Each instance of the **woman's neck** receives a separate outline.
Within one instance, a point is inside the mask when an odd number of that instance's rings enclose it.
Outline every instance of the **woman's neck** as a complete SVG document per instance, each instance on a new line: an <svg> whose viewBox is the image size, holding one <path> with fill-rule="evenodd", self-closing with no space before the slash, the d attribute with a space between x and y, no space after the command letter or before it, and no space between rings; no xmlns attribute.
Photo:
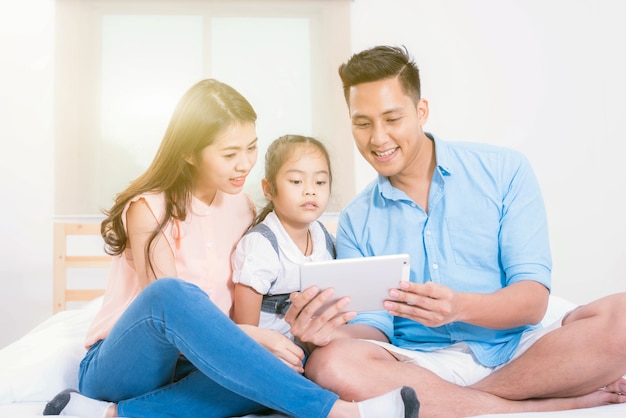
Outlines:
<svg viewBox="0 0 626 418"><path fill-rule="evenodd" d="M196 190L192 193L194 197L208 206L211 206L214 200L217 193L217 189L213 189L215 190L207 191L206 190L200 191Z"/></svg>

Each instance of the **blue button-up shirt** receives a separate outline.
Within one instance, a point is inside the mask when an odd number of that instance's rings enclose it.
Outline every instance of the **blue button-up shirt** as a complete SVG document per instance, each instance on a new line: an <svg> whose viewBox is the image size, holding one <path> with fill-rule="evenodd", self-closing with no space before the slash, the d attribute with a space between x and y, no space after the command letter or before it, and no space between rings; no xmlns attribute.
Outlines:
<svg viewBox="0 0 626 418"><path fill-rule="evenodd" d="M447 286L458 292L492 293L508 285L525 280L537 281L550 289L551 259L545 210L538 182L527 159L519 152L490 145L461 142L453 143L434 138L437 165L431 183L427 212L415 203L402 191L393 187L387 178L380 176L362 191L340 214L336 241L338 258L356 257L402 253L410 254L411 270L410 281L420 283L431 281ZM434 328L430 328L405 318L393 317L383 311L360 314L353 322L371 325L383 331L394 345L404 348L429 351L462 341L468 344L478 361L487 366L496 366L509 360L516 349L523 331L534 328L530 325L506 330L496 330L457 322Z"/></svg>

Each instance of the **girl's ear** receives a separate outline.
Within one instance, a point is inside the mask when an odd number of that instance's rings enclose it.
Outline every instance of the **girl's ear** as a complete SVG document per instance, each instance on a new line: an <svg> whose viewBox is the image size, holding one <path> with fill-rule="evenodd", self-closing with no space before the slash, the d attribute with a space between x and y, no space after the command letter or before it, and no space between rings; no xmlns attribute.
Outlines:
<svg viewBox="0 0 626 418"><path fill-rule="evenodd" d="M261 182L262 188L265 198L269 201L271 201L273 197L273 188L271 184L267 179L263 178Z"/></svg>

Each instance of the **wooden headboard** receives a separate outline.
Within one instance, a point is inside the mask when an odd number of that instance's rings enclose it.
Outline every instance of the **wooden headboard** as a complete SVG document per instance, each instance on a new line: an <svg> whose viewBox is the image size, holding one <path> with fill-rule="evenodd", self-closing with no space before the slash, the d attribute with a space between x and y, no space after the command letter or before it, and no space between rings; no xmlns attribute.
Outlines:
<svg viewBox="0 0 626 418"><path fill-rule="evenodd" d="M103 250L93 254L76 254L69 251L71 236L89 236L101 243L100 230L101 216L83 216L81 217L59 217L55 219L54 226L53 299L53 313L66 310L68 302L87 302L103 294L104 288L68 287L68 270L75 268L109 268L111 261L111 257L105 254ZM337 223L337 214L324 214L321 219L331 234L335 234Z"/></svg>
<svg viewBox="0 0 626 418"><path fill-rule="evenodd" d="M83 302L91 300L103 294L105 289L81 288L68 288L67 274L70 268L108 268L112 259L102 251L102 254L71 254L68 250L69 238L76 235L100 237L100 217L87 217L76 220L60 218L54 221L54 239L53 244L54 248L53 277L53 313L67 309L67 302Z"/></svg>

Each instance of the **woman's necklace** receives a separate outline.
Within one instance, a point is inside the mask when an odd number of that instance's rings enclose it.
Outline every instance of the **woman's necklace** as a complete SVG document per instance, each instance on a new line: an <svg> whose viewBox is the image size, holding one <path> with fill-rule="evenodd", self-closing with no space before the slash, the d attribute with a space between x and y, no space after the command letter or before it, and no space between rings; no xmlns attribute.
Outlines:
<svg viewBox="0 0 626 418"><path fill-rule="evenodd" d="M309 253L309 244L311 241L311 247L312 247L311 236L310 229L308 229L307 232L306 245L304 253L305 256L311 255ZM311 252L312 252L312 248L311 248Z"/></svg>

